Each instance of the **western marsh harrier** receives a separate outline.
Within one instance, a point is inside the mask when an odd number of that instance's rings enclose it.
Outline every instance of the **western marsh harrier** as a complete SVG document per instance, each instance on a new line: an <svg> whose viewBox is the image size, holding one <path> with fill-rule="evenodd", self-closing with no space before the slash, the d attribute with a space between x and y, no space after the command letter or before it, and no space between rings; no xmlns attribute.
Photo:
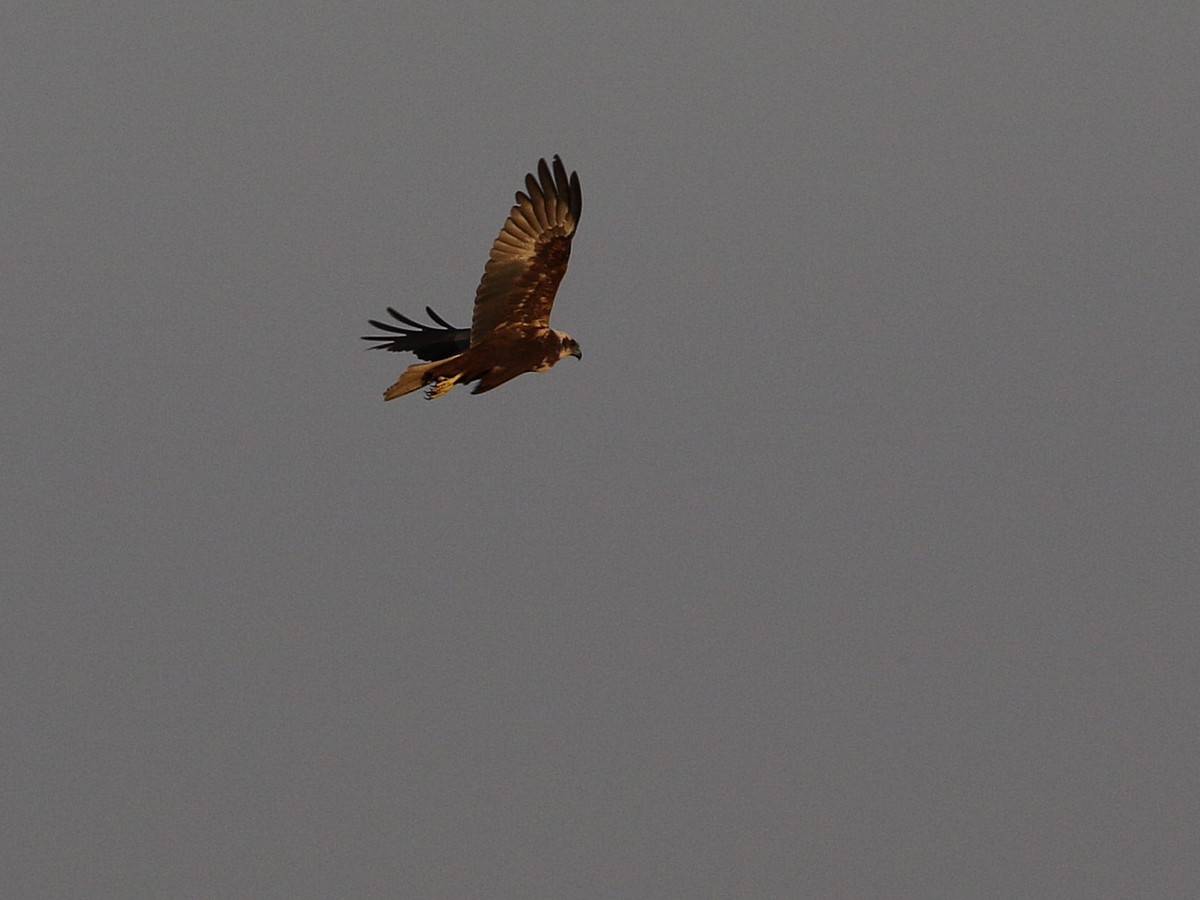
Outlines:
<svg viewBox="0 0 1200 900"><path fill-rule="evenodd" d="M485 393L526 372L543 372L568 355L581 358L580 346L573 338L548 326L554 298L567 267L572 239L581 215L581 192L577 173L568 176L560 158L555 155L552 170L543 158L537 165L537 179L530 173L493 245L476 293L470 329L454 328L429 307L425 308L435 326L421 324L388 307L388 312L401 326L373 320L369 324L391 335L364 336L380 349L411 352L427 362L410 365L384 395L386 401L425 387L428 400L441 396L460 383L478 382L471 393Z"/></svg>

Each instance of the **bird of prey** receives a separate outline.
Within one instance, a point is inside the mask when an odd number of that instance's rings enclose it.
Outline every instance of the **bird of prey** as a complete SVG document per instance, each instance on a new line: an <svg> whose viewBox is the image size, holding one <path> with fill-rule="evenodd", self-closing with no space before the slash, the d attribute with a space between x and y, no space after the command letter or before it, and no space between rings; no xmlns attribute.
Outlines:
<svg viewBox="0 0 1200 900"><path fill-rule="evenodd" d="M375 350L410 351L426 362L410 365L383 395L387 401L424 387L429 400L443 395L459 383L478 382L471 393L485 393L526 372L543 372L568 355L581 358L580 346L571 336L549 328L551 308L568 263L572 238L580 219L582 202L578 173L568 175L558 155L551 166L539 159L537 176L526 174L525 191L516 193L516 201L492 247L475 298L470 329L454 328L428 306L426 312L435 325L423 325L389 307L388 312L401 326L369 319L371 325L389 334L363 337L376 343Z"/></svg>

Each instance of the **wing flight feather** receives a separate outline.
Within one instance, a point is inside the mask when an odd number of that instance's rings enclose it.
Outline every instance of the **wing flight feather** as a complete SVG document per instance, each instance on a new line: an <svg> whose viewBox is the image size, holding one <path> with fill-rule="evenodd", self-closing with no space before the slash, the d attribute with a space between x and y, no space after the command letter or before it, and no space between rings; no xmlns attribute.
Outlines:
<svg viewBox="0 0 1200 900"><path fill-rule="evenodd" d="M477 288L469 341L474 345L499 330L527 327L547 328L554 299L568 263L571 241L581 214L581 193L577 173L568 176L559 156L553 158L553 171L543 158L537 165L537 178L528 173L525 182L526 192L517 192L514 205L491 249L482 280Z"/></svg>
<svg viewBox="0 0 1200 900"><path fill-rule="evenodd" d="M431 361L443 359L466 350L469 345L469 329L453 327L429 306L424 310L438 328L418 322L389 307L386 312L407 328L378 320L368 320L372 326L389 334L365 336L361 339L375 342L375 346L367 349L382 349L395 352L409 351L414 353L418 358Z"/></svg>

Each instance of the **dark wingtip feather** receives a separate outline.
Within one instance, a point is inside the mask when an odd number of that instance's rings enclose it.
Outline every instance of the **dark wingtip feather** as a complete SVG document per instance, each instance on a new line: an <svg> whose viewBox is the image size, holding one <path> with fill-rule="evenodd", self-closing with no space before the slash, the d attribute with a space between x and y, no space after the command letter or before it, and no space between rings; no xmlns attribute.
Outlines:
<svg viewBox="0 0 1200 900"><path fill-rule="evenodd" d="M577 172L571 172L569 176L559 154L554 154L553 159L553 179L550 183L554 186L560 199L566 202L574 222L578 224L582 210L582 198L580 184ZM542 160L539 164L539 172L546 171L544 178L549 178L549 169L543 169L546 161Z"/></svg>
<svg viewBox="0 0 1200 900"><path fill-rule="evenodd" d="M427 306L426 311L438 327L421 323L400 313L392 307L387 308L388 313L408 328L372 319L368 323L387 334L361 336L361 340L375 341L375 346L366 349L381 349L393 352L413 352L418 358L431 361L448 357L467 349L469 345L470 330L453 326Z"/></svg>
<svg viewBox="0 0 1200 900"><path fill-rule="evenodd" d="M542 188L543 194L549 195L555 191L555 181L547 164L546 160L543 158L539 160L537 168L538 180Z"/></svg>
<svg viewBox="0 0 1200 900"><path fill-rule="evenodd" d="M525 182L526 190L532 200L536 202L542 200L545 195L542 184L536 179L532 173L527 173L525 177ZM539 176L541 168L544 168L544 160L539 164Z"/></svg>

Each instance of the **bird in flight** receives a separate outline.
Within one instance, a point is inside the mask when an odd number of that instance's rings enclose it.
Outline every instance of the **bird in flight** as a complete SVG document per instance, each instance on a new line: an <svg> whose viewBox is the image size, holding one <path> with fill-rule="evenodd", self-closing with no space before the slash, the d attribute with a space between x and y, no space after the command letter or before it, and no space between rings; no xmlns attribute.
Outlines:
<svg viewBox="0 0 1200 900"><path fill-rule="evenodd" d="M550 314L557 290L567 267L572 239L581 214L582 198L577 172L569 176L557 154L551 166L539 159L536 178L529 174L490 252L475 298L470 329L453 327L427 305L426 311L434 325L424 325L388 307L388 313L401 325L369 320L372 326L389 334L362 337L377 344L372 349L409 351L426 362L410 365L383 395L387 401L424 387L429 400L443 395L460 383L478 382L471 393L487 392L526 372L543 372L568 355L581 358L580 346L571 336L549 328Z"/></svg>

